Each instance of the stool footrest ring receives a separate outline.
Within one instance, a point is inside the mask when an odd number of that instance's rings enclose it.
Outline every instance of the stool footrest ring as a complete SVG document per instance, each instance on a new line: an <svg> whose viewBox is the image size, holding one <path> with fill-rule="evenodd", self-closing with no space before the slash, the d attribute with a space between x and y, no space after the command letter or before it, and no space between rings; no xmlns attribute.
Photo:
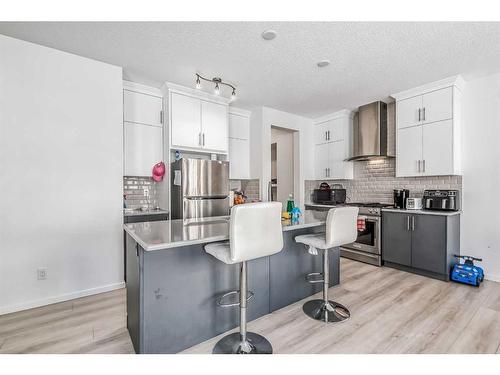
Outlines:
<svg viewBox="0 0 500 375"><path fill-rule="evenodd" d="M217 301L217 305L221 307L227 307L240 306L239 297L240 292L238 291L232 291L222 295ZM247 301L249 301L254 295L254 293L248 290L247 295Z"/></svg>
<svg viewBox="0 0 500 375"><path fill-rule="evenodd" d="M314 273L310 273L305 276L305 280L310 283L323 283L324 281L323 273L315 272Z"/></svg>

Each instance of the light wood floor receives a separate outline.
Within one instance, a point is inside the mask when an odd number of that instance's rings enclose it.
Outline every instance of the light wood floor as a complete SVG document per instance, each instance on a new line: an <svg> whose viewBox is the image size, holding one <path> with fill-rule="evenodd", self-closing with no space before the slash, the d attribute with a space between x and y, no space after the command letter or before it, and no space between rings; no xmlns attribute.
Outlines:
<svg viewBox="0 0 500 375"><path fill-rule="evenodd" d="M331 298L349 307L352 317L344 323L326 325L309 318L302 313L302 305L306 299L249 323L249 330L262 334L272 342L275 353L500 353L500 283L486 282L479 288L439 281L384 267L379 268L360 263L341 259L341 285L329 289ZM124 289L9 315L0 316L0 353L134 353L126 327ZM215 343L222 335L188 349L183 353L210 353Z"/></svg>

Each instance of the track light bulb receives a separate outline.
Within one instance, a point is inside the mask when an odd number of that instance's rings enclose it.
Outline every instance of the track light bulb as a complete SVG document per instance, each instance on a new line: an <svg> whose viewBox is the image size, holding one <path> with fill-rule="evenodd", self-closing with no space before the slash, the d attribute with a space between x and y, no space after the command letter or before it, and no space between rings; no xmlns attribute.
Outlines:
<svg viewBox="0 0 500 375"><path fill-rule="evenodd" d="M237 100L236 99L236 93L234 88L231 95L231 101Z"/></svg>
<svg viewBox="0 0 500 375"><path fill-rule="evenodd" d="M220 84L216 83L214 91L215 94L218 95L220 94L220 90L219 85Z"/></svg>
<svg viewBox="0 0 500 375"><path fill-rule="evenodd" d="M201 82L199 76L197 76L196 85L196 89L201 89Z"/></svg>

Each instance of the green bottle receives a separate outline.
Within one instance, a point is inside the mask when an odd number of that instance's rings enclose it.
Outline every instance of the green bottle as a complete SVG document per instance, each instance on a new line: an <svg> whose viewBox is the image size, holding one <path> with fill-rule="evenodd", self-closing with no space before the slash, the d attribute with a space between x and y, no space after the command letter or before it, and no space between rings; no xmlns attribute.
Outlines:
<svg viewBox="0 0 500 375"><path fill-rule="evenodd" d="M291 194L290 193L287 203L287 212L290 213L291 213L294 207L293 195Z"/></svg>

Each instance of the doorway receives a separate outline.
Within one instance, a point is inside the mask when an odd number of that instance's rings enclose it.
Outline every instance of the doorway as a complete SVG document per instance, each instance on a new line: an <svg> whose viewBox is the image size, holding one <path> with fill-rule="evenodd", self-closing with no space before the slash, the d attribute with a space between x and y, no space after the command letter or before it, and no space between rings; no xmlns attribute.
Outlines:
<svg viewBox="0 0 500 375"><path fill-rule="evenodd" d="M295 153L296 131L288 129L272 126L271 129L271 177L270 192L271 200L282 202L284 210L286 207L290 194L295 197L296 188L295 167Z"/></svg>

